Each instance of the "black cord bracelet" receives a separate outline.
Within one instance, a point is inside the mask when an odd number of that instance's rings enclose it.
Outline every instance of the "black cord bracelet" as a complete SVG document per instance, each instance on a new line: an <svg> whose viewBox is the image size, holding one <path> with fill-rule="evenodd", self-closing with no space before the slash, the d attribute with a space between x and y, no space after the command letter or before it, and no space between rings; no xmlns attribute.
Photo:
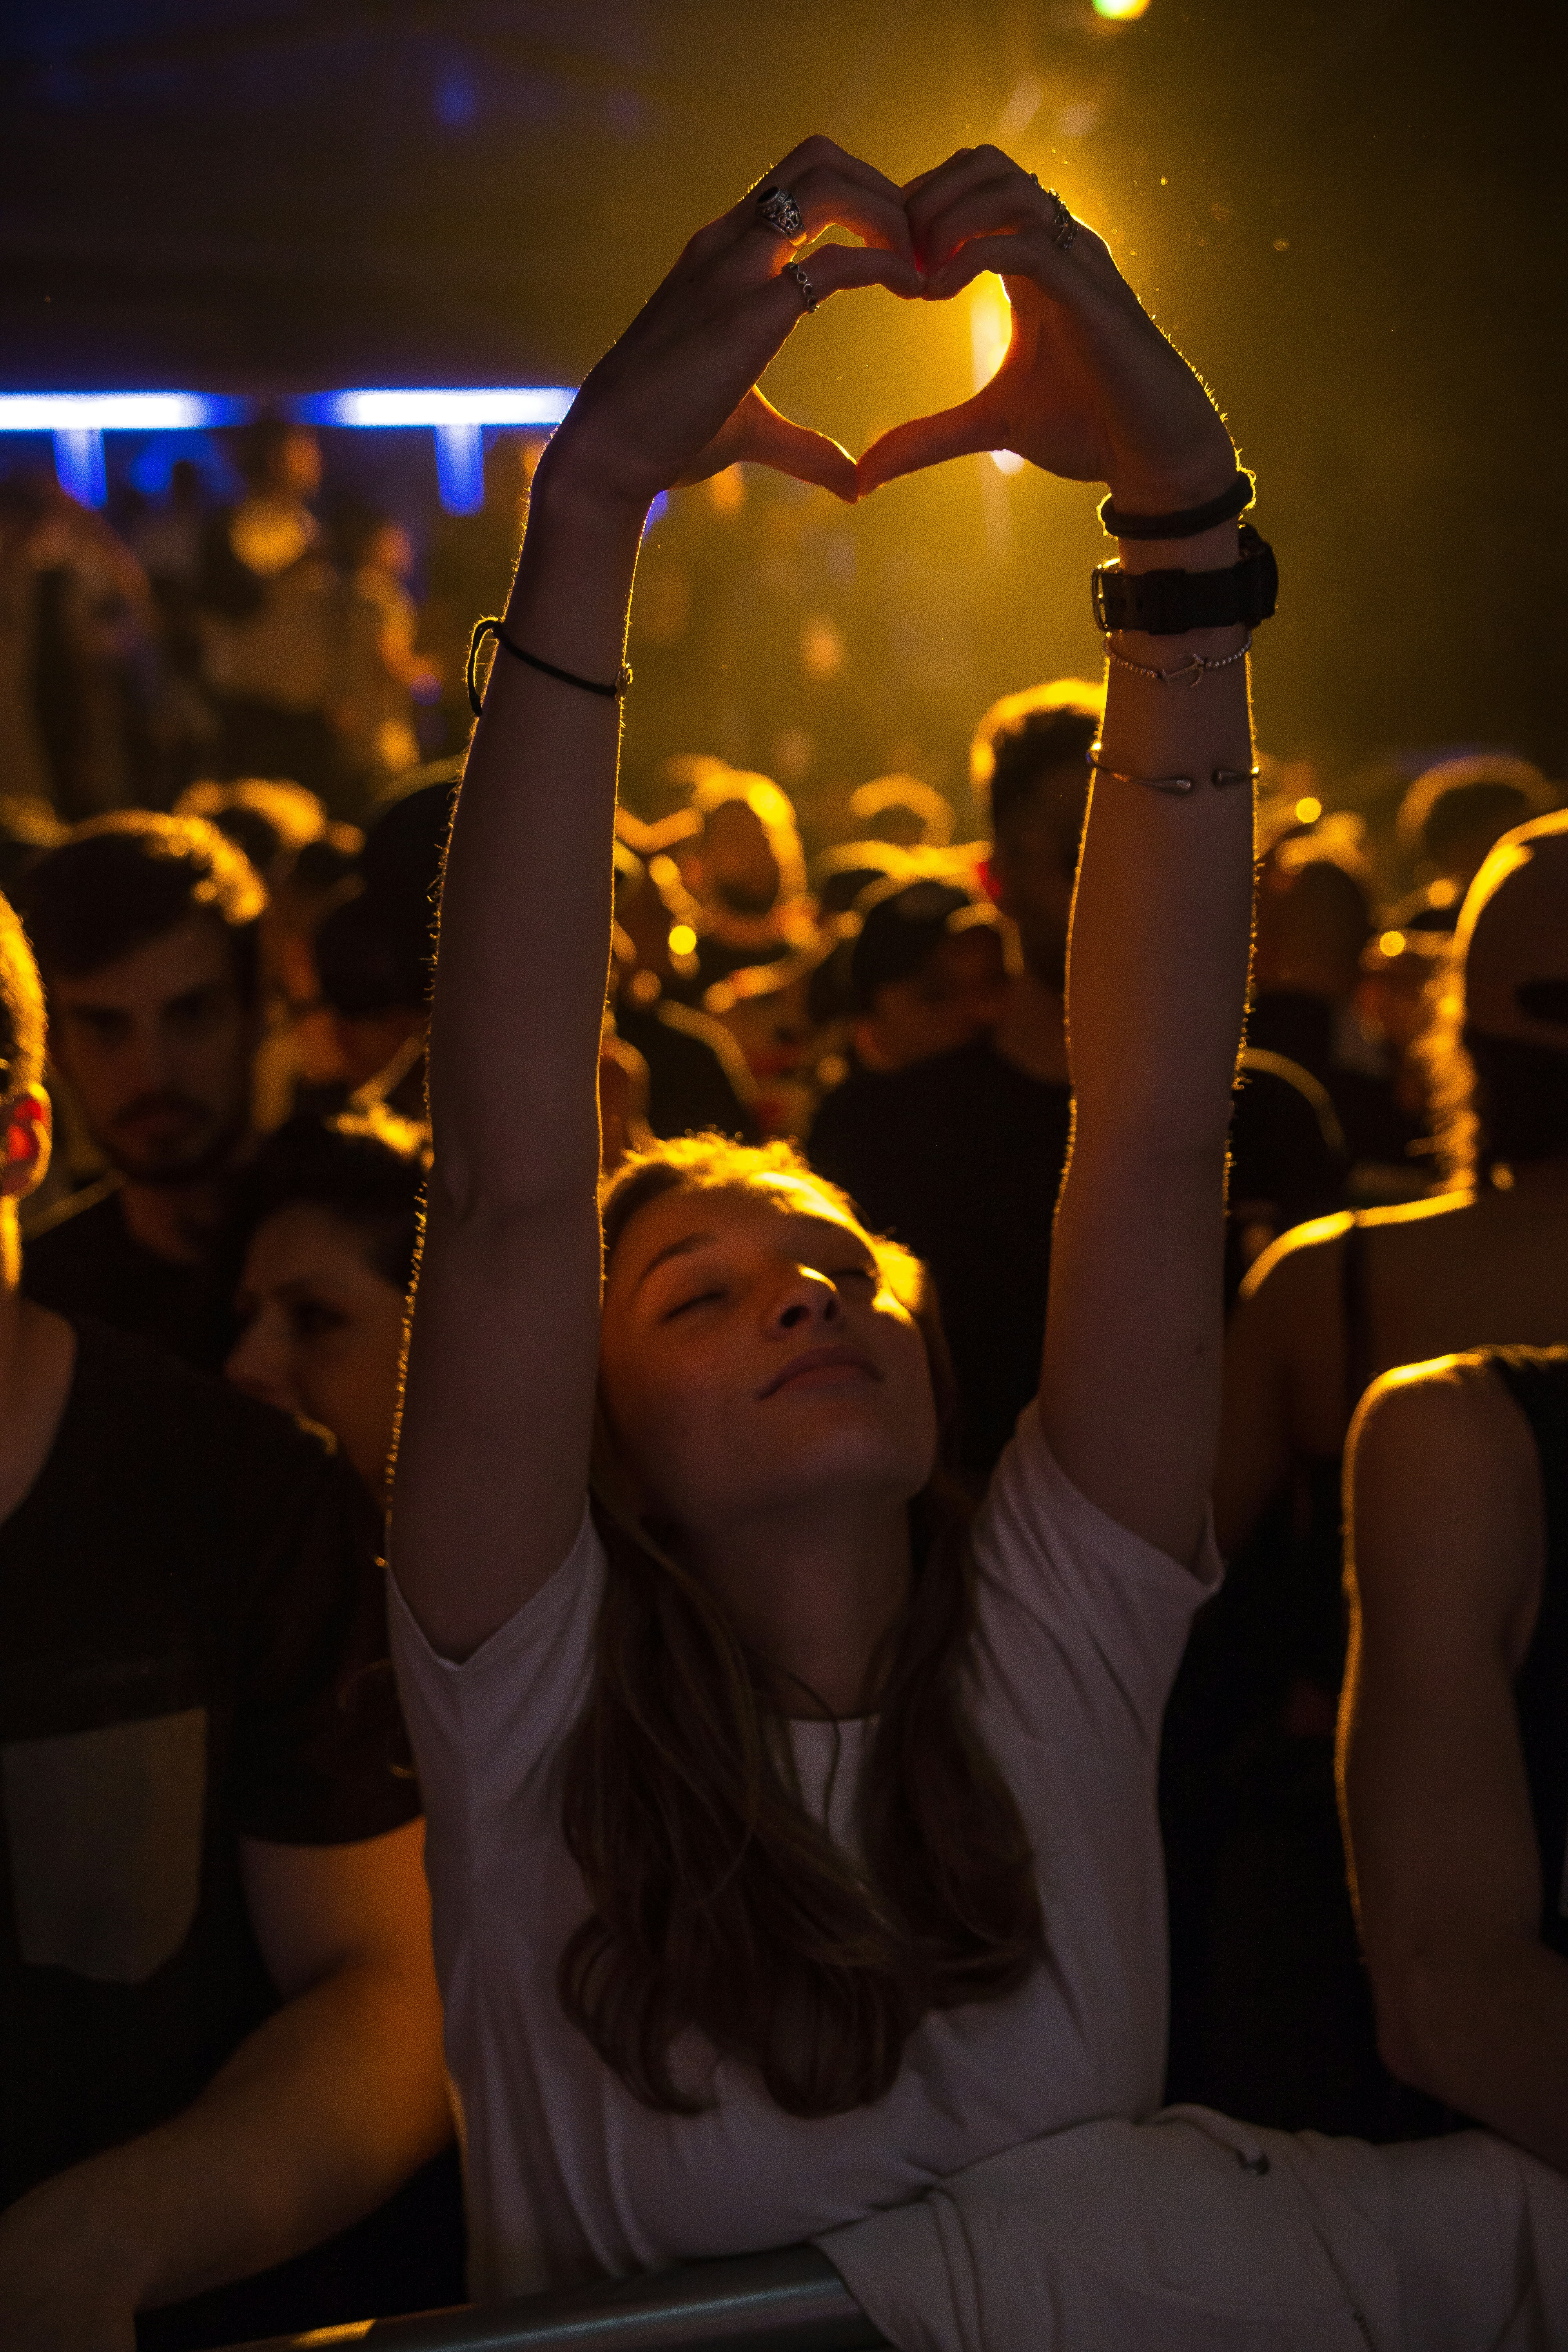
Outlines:
<svg viewBox="0 0 1568 2352"><path fill-rule="evenodd" d="M1195 536L1245 512L1256 499L1256 479L1249 472L1240 469L1233 484L1205 505L1163 515L1119 513L1109 494L1099 508L1099 518L1107 535L1133 541L1173 540Z"/></svg>
<svg viewBox="0 0 1568 2352"><path fill-rule="evenodd" d="M466 672L467 692L474 716L479 716L482 705L476 667L484 641L493 635L497 645L525 664L559 681L605 698L619 698L634 682L631 667L624 664L616 680L607 683L586 678L531 654L506 635L500 616L484 616L477 623L471 635Z"/></svg>

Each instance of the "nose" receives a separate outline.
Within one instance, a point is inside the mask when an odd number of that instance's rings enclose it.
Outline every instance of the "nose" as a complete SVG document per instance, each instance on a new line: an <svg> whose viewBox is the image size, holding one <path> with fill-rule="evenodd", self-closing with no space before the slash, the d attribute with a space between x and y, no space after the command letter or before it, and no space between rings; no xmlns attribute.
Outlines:
<svg viewBox="0 0 1568 2352"><path fill-rule="evenodd" d="M810 1328L830 1328L843 1318L838 1291L830 1278L814 1267L799 1265L787 1268L769 1306L766 1327L772 1335L790 1333Z"/></svg>
<svg viewBox="0 0 1568 2352"><path fill-rule="evenodd" d="M287 1344L280 1328L281 1318L265 1307L257 1313L234 1347L225 1365L225 1377L234 1385L255 1399L298 1416L301 1410L290 1379Z"/></svg>

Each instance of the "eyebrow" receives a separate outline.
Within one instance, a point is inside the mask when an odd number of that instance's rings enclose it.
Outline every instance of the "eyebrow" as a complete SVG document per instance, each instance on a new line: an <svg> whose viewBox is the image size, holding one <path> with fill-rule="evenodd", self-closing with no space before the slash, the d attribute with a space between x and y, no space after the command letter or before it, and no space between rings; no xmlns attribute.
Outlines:
<svg viewBox="0 0 1568 2352"><path fill-rule="evenodd" d="M686 1255L713 1243L718 1237L710 1232L686 1235L671 1243L657 1253L641 1270L634 1285L634 1295L651 1274L663 1264L678 1256Z"/></svg>

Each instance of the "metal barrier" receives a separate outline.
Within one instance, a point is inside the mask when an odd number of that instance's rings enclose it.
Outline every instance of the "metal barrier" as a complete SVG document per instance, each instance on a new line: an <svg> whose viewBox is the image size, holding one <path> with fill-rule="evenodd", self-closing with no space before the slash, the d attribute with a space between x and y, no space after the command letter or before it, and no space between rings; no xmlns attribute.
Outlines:
<svg viewBox="0 0 1568 2352"><path fill-rule="evenodd" d="M374 2320L230 2348L230 2352L305 2352L305 2347L365 2345L374 2352L885 2352L886 2341L851 2296L831 2263L813 2246L798 2246L747 2257L705 2262L521 2299L498 2307L469 2306L413 2317Z"/></svg>

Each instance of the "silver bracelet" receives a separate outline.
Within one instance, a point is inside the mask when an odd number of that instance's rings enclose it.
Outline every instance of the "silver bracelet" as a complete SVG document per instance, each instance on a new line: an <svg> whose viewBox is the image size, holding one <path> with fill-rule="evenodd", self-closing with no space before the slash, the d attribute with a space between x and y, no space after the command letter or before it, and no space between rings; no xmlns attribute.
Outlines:
<svg viewBox="0 0 1568 2352"><path fill-rule="evenodd" d="M1115 770L1100 758L1101 745L1097 740L1086 755L1087 763L1093 772L1114 782L1137 785L1167 793L1186 794L1194 789L1195 780L1189 776L1144 777ZM1211 772L1210 782L1221 789L1255 782L1260 772L1257 766L1245 769L1217 767Z"/></svg>
<svg viewBox="0 0 1568 2352"><path fill-rule="evenodd" d="M1215 658L1205 657L1194 652L1189 653L1179 665L1168 669L1140 664L1117 652L1107 634L1105 641L1107 657L1114 666L1161 683L1182 682L1194 687L1209 672L1222 669L1246 658L1252 646L1253 635L1249 628L1243 646L1230 655Z"/></svg>

